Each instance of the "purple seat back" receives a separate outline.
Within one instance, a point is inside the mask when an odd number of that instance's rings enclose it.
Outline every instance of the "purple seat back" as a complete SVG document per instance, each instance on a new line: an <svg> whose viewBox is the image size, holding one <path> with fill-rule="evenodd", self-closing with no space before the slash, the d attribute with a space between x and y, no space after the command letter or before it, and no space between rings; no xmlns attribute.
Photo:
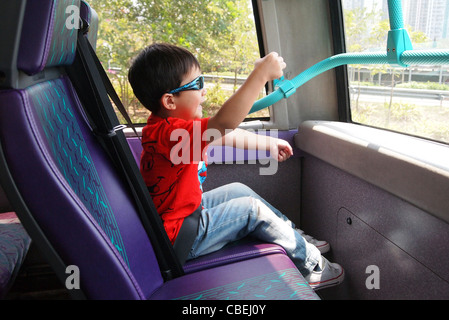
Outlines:
<svg viewBox="0 0 449 320"><path fill-rule="evenodd" d="M69 79L59 67L73 63L76 46L77 30L67 27L66 21L71 13L67 8L71 5L80 6L79 0L27 0L17 65L29 85L0 91L0 135L2 147L9 170L16 186L38 228L42 231L65 265L76 265L79 270L81 288L88 299L145 299L163 282L153 248L141 224L129 191L110 160L93 135L80 105L80 101Z"/></svg>

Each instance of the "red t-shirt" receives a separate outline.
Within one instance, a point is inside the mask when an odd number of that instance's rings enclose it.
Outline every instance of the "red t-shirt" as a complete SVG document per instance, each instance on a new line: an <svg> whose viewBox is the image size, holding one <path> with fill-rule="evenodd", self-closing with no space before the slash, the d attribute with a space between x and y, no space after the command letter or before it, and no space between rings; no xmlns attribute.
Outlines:
<svg viewBox="0 0 449 320"><path fill-rule="evenodd" d="M174 243L185 217L193 213L201 205L202 192L201 185L207 174L205 153L207 144L202 138L204 132L207 128L208 118L188 121L176 118L162 118L151 114L142 133L142 144L143 148L140 165L140 170L151 195L157 210L162 219L166 231L171 242Z"/></svg>

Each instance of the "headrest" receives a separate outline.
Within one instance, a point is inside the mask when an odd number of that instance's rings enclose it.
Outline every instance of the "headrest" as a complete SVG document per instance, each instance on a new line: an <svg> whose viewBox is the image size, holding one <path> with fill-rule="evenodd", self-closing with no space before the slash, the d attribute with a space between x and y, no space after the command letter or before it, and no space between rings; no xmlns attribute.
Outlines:
<svg viewBox="0 0 449 320"><path fill-rule="evenodd" d="M82 2L81 0L80 16L89 23L89 29L87 35L88 40L95 51L96 47L99 22L98 19L98 15L94 9L86 2L83 0Z"/></svg>
<svg viewBox="0 0 449 320"><path fill-rule="evenodd" d="M19 50L17 64L18 69L29 75L33 75L41 71L47 67L69 65L73 62L76 51L77 32L79 27L80 4L80 0L28 0L26 5Z"/></svg>

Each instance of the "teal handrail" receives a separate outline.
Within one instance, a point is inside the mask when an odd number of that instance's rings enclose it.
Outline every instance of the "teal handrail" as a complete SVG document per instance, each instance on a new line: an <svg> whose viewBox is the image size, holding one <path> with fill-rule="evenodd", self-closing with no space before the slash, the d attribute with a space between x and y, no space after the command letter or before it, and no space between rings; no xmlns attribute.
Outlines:
<svg viewBox="0 0 449 320"><path fill-rule="evenodd" d="M295 92L297 88L318 75L324 72L339 66L350 64L385 64L396 65L404 67L415 64L428 65L438 65L449 64L449 50L413 50L411 42L407 32L404 28L401 0L388 0L388 6L390 25L386 51L369 53L344 53L333 56L322 61L307 69L291 80L282 79L276 83L277 89L265 97L255 102L249 113L253 113L270 106L282 99L287 98Z"/></svg>

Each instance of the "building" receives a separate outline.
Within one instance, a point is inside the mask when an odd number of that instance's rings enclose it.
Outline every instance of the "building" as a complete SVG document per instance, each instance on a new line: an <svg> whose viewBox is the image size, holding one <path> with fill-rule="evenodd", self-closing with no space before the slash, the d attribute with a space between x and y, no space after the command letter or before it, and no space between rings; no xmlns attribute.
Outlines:
<svg viewBox="0 0 449 320"><path fill-rule="evenodd" d="M449 38L449 0L402 0L404 24L411 27L416 31L420 31L426 34L429 39L436 41ZM369 10L381 10L383 13L382 19L388 19L388 5L387 0L343 0L344 9L351 10L358 7L363 7Z"/></svg>
<svg viewBox="0 0 449 320"><path fill-rule="evenodd" d="M448 30L449 0L415 0L409 1L403 1L404 17L405 24L411 26L415 30L424 32L432 41L436 41L449 37Z"/></svg>

